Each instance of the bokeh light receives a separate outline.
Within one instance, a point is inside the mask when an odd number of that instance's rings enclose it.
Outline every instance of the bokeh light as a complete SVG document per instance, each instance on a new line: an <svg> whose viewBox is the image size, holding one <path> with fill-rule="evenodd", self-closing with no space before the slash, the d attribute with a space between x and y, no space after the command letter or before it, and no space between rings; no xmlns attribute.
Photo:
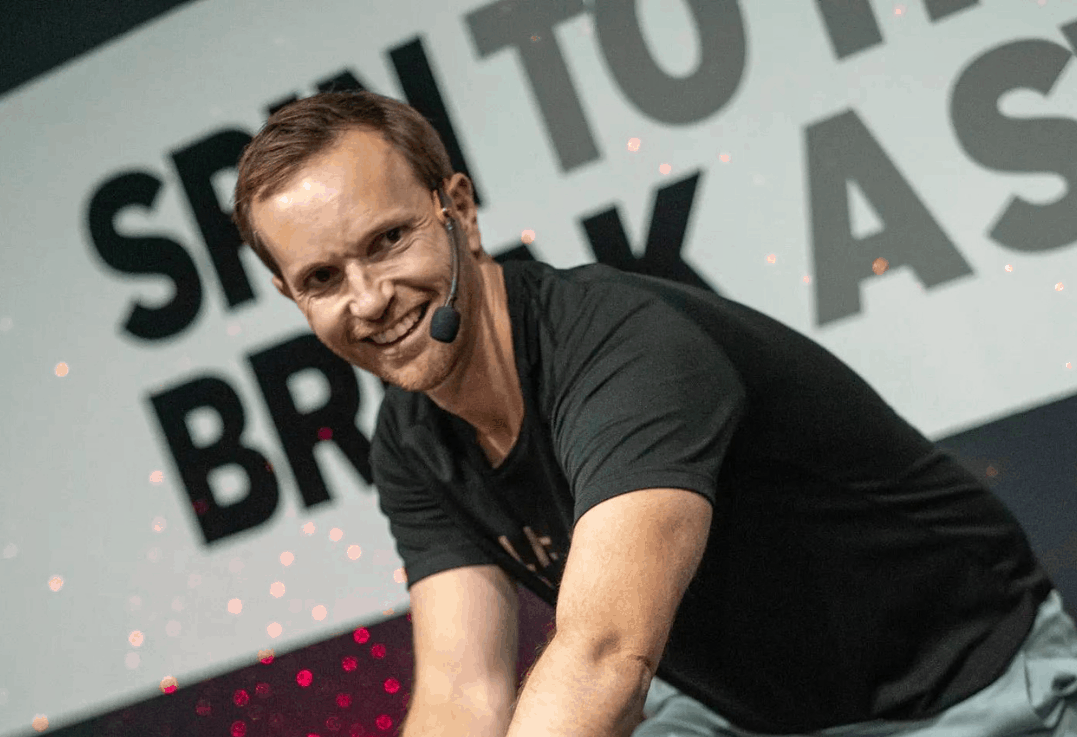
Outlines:
<svg viewBox="0 0 1077 737"><path fill-rule="evenodd" d="M386 692L390 694L396 694L400 689L400 683L397 679L393 678L388 678L383 685Z"/></svg>
<svg viewBox="0 0 1077 737"><path fill-rule="evenodd" d="M362 552L361 547L358 545L353 544L348 547L347 552L348 557L352 560L357 560L361 556Z"/></svg>
<svg viewBox="0 0 1077 737"><path fill-rule="evenodd" d="M266 698L270 696L272 691L270 684L264 682L260 682L256 684L255 691L258 696L262 698Z"/></svg>
<svg viewBox="0 0 1077 737"><path fill-rule="evenodd" d="M69 372L69 368L67 364L62 362L55 364L54 372L57 377L65 377Z"/></svg>
<svg viewBox="0 0 1077 737"><path fill-rule="evenodd" d="M162 517L158 516L152 520L151 526L154 531L160 533L166 528L167 524L166 520Z"/></svg>
<svg viewBox="0 0 1077 737"><path fill-rule="evenodd" d="M1064 288L1064 284L1061 282L1057 283L1056 282L1055 289L1057 291L1062 291Z"/></svg>
<svg viewBox="0 0 1077 737"><path fill-rule="evenodd" d="M273 649L261 649L258 653L259 661L263 664L268 665L272 663L276 654ZM258 688L255 689L259 696L267 696L269 692L269 684L259 684ZM266 693L262 693L261 688L264 686Z"/></svg>
<svg viewBox="0 0 1077 737"><path fill-rule="evenodd" d="M129 634L128 639L129 643L134 647L138 647L142 645L144 641L144 636L142 632L138 630L134 630Z"/></svg>
<svg viewBox="0 0 1077 737"><path fill-rule="evenodd" d="M1014 268L1011 264L1007 264L1006 266L1005 264L1005 271L1008 272L1013 272Z"/></svg>
<svg viewBox="0 0 1077 737"><path fill-rule="evenodd" d="M672 169L670 164L666 163L662 163L659 167L659 172L663 175L669 175Z"/></svg>
<svg viewBox="0 0 1077 737"><path fill-rule="evenodd" d="M313 618L318 621L321 621L325 619L327 615L327 608L323 605L318 605L313 608L311 613Z"/></svg>
<svg viewBox="0 0 1077 737"><path fill-rule="evenodd" d="M406 570L402 567L395 569L393 574L394 582L403 584L407 582Z"/></svg>
<svg viewBox="0 0 1077 737"><path fill-rule="evenodd" d="M296 675L296 681L298 685L305 688L310 686L313 680L313 676L311 671L307 669L302 669Z"/></svg>
<svg viewBox="0 0 1077 737"><path fill-rule="evenodd" d="M776 254L771 254L767 255L766 260L768 264L775 264L777 259Z"/></svg>
<svg viewBox="0 0 1077 737"><path fill-rule="evenodd" d="M285 591L285 586L282 582L278 581L271 584L270 588L270 592L273 597L279 598L284 595Z"/></svg>
<svg viewBox="0 0 1077 737"><path fill-rule="evenodd" d="M631 152L635 152L639 150L641 145L641 139L633 137L628 140L627 145L627 149Z"/></svg>
<svg viewBox="0 0 1077 737"><path fill-rule="evenodd" d="M351 704L352 699L350 695L346 693L338 693L336 697L336 702L339 707L344 708L348 708Z"/></svg>
<svg viewBox="0 0 1077 737"><path fill-rule="evenodd" d="M880 257L872 262L872 270L876 275L880 275L889 269L889 263L887 259Z"/></svg>
<svg viewBox="0 0 1077 737"><path fill-rule="evenodd" d="M534 242L536 237L535 231L532 229L526 229L521 232L520 241L525 244L530 244Z"/></svg>
<svg viewBox="0 0 1077 737"><path fill-rule="evenodd" d="M154 484L158 484L162 483L164 479L164 475L163 471L159 470L154 470L149 476L149 481Z"/></svg>
<svg viewBox="0 0 1077 737"><path fill-rule="evenodd" d="M378 728L382 730L387 730L391 728L393 723L392 719L387 715L383 714L376 717L375 723Z"/></svg>
<svg viewBox="0 0 1077 737"><path fill-rule="evenodd" d="M356 643L360 644L364 644L370 640L370 634L368 629L362 627L357 629L353 633L353 638Z"/></svg>
<svg viewBox="0 0 1077 737"><path fill-rule="evenodd" d="M904 5L896 5L893 12L895 16L900 17L905 14L906 9Z"/></svg>
<svg viewBox="0 0 1077 737"><path fill-rule="evenodd" d="M48 585L52 591L57 592L61 590L64 584L64 579L60 575L55 575L49 578Z"/></svg>
<svg viewBox="0 0 1077 737"><path fill-rule="evenodd" d="M294 561L295 557L290 551L284 551L280 556L280 561L282 565L286 566L290 566Z"/></svg>
<svg viewBox="0 0 1077 737"><path fill-rule="evenodd" d="M728 152L723 152L719 154L719 161L723 163L729 163L731 160L731 156Z"/></svg>
<svg viewBox="0 0 1077 737"><path fill-rule="evenodd" d="M232 723L230 732L233 737L245 737L247 731L247 727L245 722L241 720L238 720Z"/></svg>
<svg viewBox="0 0 1077 737"><path fill-rule="evenodd" d="M329 539L334 542L339 541L343 536L343 531L339 528L334 527L330 530L329 535Z"/></svg>
<svg viewBox="0 0 1077 737"><path fill-rule="evenodd" d="M233 614L237 614L241 613L242 609L242 602L239 598L234 598L229 601L227 607L229 613Z"/></svg>
<svg viewBox="0 0 1077 737"><path fill-rule="evenodd" d="M31 724L33 729L38 732L42 732L46 730L49 724L47 716L42 714L37 714L33 719Z"/></svg>
<svg viewBox="0 0 1077 737"><path fill-rule="evenodd" d="M315 531L316 527L313 521L309 521L303 525L301 529L304 534L308 535L312 535Z"/></svg>
<svg viewBox="0 0 1077 737"><path fill-rule="evenodd" d="M279 636L282 632L282 627L278 622L273 622L267 626L267 633L271 638L275 638Z"/></svg>
<svg viewBox="0 0 1077 737"><path fill-rule="evenodd" d="M175 692L178 688L178 680L173 676L165 676L160 683L160 689L163 693L170 694Z"/></svg>
<svg viewBox="0 0 1077 737"><path fill-rule="evenodd" d="M347 672L352 672L356 670L358 666L358 659L353 656L345 656L342 660L342 669Z"/></svg>
<svg viewBox="0 0 1077 737"><path fill-rule="evenodd" d="M371 649L371 654L374 658L381 659L385 657L386 653L386 649L385 645L381 644L375 644Z"/></svg>
<svg viewBox="0 0 1077 737"><path fill-rule="evenodd" d="M243 689L237 689L233 695L233 703L237 706L241 707L245 706L249 703L250 697L247 691Z"/></svg>

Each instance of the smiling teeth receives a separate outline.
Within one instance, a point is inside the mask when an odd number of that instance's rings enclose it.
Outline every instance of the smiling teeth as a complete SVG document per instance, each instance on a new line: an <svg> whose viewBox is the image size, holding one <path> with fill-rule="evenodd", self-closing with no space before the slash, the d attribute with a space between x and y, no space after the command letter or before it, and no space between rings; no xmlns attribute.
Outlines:
<svg viewBox="0 0 1077 737"><path fill-rule="evenodd" d="M397 323L394 327L381 333L369 337L374 343L383 344L394 342L409 331L419 319L421 312L421 307L414 310Z"/></svg>

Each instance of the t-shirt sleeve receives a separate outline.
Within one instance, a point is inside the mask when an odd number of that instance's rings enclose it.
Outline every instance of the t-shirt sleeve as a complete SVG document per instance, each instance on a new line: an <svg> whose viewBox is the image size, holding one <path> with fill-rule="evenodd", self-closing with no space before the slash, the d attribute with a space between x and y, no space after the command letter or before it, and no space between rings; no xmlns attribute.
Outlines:
<svg viewBox="0 0 1077 737"><path fill-rule="evenodd" d="M404 563L408 590L420 580L435 573L465 566L497 563L472 541L470 537L441 507L436 496L437 490L416 468L416 461L405 454L399 441L399 429L389 418L383 407L371 446L370 457L372 472L379 499L379 507L388 520L398 555Z"/></svg>
<svg viewBox="0 0 1077 737"><path fill-rule="evenodd" d="M557 393L553 423L555 445L574 495L574 522L597 503L629 491L651 488L680 488L696 491L715 504L719 468L746 403L745 387L732 363L718 345L689 318L654 295L621 293L607 285L589 285L556 345Z"/></svg>

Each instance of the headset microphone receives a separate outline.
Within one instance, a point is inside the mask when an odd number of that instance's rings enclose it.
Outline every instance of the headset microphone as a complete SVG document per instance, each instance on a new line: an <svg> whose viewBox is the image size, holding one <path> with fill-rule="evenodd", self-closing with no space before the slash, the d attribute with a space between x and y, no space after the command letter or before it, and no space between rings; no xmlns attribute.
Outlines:
<svg viewBox="0 0 1077 737"><path fill-rule="evenodd" d="M449 216L448 199L443 190L439 188L438 194L445 217L445 228L450 240L452 277L449 295L444 305L437 308L432 317L430 327L430 334L433 339L443 343L452 343L458 334L461 316L454 306L457 289L459 273L457 231L455 221Z"/></svg>

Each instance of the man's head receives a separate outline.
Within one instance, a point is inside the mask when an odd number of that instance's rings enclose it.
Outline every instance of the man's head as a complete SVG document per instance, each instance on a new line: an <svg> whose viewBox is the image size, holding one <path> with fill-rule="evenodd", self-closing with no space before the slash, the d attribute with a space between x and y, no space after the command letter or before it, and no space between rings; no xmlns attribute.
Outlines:
<svg viewBox="0 0 1077 737"><path fill-rule="evenodd" d="M260 131L245 148L238 164L238 178L234 194L233 220L244 243L249 245L275 276L281 276L279 267L266 249L252 222L251 209L254 203L276 194L297 175L302 167L334 145L343 133L357 129L376 131L404 157L419 180L429 189L434 190L453 174L450 158L436 130L417 110L399 101L364 91L323 93L288 104L273 114Z"/></svg>
<svg viewBox="0 0 1077 737"><path fill-rule="evenodd" d="M295 302L320 340L342 358L408 390L427 391L440 385L474 341L468 318L478 313L483 291L479 264L491 260L482 252L470 180L462 174L453 174L445 150L433 128L416 111L399 103L367 93L330 93L294 103L275 114L243 153L239 167L234 218L243 236L274 274L273 283L282 294ZM464 317L459 338L448 346L429 337L430 318L449 292L453 243L447 235L438 190L446 192L461 238L459 308Z"/></svg>

